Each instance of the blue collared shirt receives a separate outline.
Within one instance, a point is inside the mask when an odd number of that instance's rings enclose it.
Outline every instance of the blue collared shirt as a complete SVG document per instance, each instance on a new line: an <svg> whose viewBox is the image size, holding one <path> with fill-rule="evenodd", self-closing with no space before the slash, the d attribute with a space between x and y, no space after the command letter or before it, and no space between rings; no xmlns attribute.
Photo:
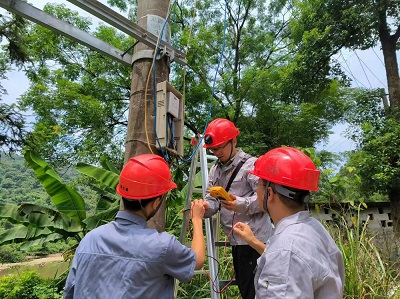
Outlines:
<svg viewBox="0 0 400 299"><path fill-rule="evenodd" d="M327 231L319 221L309 215L308 210L283 218L277 225L273 236L268 240L265 252L259 258L255 277L256 299L274 298L290 298L339 299L343 298L343 291L345 275L344 262L341 252Z"/></svg>
<svg viewBox="0 0 400 299"><path fill-rule="evenodd" d="M64 297L68 299L89 298L103 299L165 298L173 298L173 282L175 278L183 282L189 281L193 277L196 260L195 252L183 245L172 235L165 232L159 233L154 229L147 228L146 222L142 217L123 211L117 213L116 220L92 230L82 239L76 251L64 290Z"/></svg>

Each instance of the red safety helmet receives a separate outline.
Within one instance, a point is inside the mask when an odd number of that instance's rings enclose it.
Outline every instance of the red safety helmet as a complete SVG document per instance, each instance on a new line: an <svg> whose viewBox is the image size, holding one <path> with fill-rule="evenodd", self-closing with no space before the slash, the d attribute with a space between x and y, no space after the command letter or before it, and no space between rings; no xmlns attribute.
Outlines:
<svg viewBox="0 0 400 299"><path fill-rule="evenodd" d="M298 189L305 190L314 191L318 190L318 184L320 172L309 157L299 150L289 147L281 147L269 151L265 154L257 159L254 169L251 173L267 181L281 185Z"/></svg>
<svg viewBox="0 0 400 299"><path fill-rule="evenodd" d="M117 193L123 197L129 199L146 199L156 197L165 193L172 189L176 188L177 186L172 180L169 166L163 158L154 154L143 154L132 158L129 161L123 168L120 175L120 180L116 189Z"/></svg>
<svg viewBox="0 0 400 299"><path fill-rule="evenodd" d="M239 135L239 130L235 127L234 123L226 119L218 118L208 124L204 137L204 148L212 148L222 144L230 140Z"/></svg>

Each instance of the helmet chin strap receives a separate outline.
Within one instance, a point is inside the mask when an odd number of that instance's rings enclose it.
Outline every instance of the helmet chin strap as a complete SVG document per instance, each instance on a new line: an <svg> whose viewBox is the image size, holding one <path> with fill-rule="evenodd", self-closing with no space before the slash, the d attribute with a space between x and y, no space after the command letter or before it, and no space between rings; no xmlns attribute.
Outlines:
<svg viewBox="0 0 400 299"><path fill-rule="evenodd" d="M233 159L232 161L232 156L234 148L233 139L232 139L227 142L230 143L231 143L231 149L229 157L225 163L220 162L222 163L221 164L225 167L227 167L232 163Z"/></svg>
<svg viewBox="0 0 400 299"><path fill-rule="evenodd" d="M263 207L265 211L269 214L267 203L269 195L269 193L268 189L271 183L268 180L266 186L265 184L265 189L263 201Z"/></svg>
<svg viewBox="0 0 400 299"><path fill-rule="evenodd" d="M146 220L146 221L150 219L148 216L147 212L146 211L142 205L141 201L139 201L139 204L141 208L141 210Z"/></svg>
<svg viewBox="0 0 400 299"><path fill-rule="evenodd" d="M233 140L232 138L229 142L231 143L231 148L230 155L228 161L233 158L232 157L232 156L234 148Z"/></svg>

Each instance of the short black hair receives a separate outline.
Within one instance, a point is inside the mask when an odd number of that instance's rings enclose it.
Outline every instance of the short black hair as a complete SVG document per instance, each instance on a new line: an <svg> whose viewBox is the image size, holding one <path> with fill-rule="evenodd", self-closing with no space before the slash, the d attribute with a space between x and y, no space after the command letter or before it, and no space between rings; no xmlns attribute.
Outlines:
<svg viewBox="0 0 400 299"><path fill-rule="evenodd" d="M271 187L274 193L278 194L279 198L280 198L284 205L290 208L299 208L303 207L306 202L307 202L310 195L310 192L307 190L298 189L286 186L282 186L285 188L291 191L293 191L293 198L288 197L278 192L277 193L276 186L278 184L272 183L271 182Z"/></svg>
<svg viewBox="0 0 400 299"><path fill-rule="evenodd" d="M134 200L123 197L122 198L125 210L136 211L138 211L145 207L150 203L159 197L161 196L156 196L158 197L155 197L147 199L143 199L139 200L135 199Z"/></svg>

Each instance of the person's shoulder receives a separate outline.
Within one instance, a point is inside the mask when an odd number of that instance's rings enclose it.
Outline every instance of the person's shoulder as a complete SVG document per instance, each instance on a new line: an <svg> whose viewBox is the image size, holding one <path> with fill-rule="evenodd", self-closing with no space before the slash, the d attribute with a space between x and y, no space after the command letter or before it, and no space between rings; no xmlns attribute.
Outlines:
<svg viewBox="0 0 400 299"><path fill-rule="evenodd" d="M112 225L112 223L115 221L111 221L111 222L104 224L93 229L88 232L85 236L89 236L101 234L104 234L104 230L105 231L109 230Z"/></svg>
<svg viewBox="0 0 400 299"><path fill-rule="evenodd" d="M176 236L174 236L174 235L164 231L165 232L157 232L156 230L157 238L158 238L160 242L166 243L178 241L179 242Z"/></svg>
<svg viewBox="0 0 400 299"><path fill-rule="evenodd" d="M257 158L252 156L248 154L244 154L242 158L243 164L243 169L248 170L253 170L255 163L257 159Z"/></svg>
<svg viewBox="0 0 400 299"><path fill-rule="evenodd" d="M158 234L158 238L159 246L163 246L162 247L166 246L166 248L175 249L184 248L191 249L181 243L176 236L173 235L166 232L162 232Z"/></svg>
<svg viewBox="0 0 400 299"><path fill-rule="evenodd" d="M245 152L241 149L240 149L238 153L238 157L239 156L241 160L245 161L247 163L251 162L255 162L257 159L257 158Z"/></svg>

